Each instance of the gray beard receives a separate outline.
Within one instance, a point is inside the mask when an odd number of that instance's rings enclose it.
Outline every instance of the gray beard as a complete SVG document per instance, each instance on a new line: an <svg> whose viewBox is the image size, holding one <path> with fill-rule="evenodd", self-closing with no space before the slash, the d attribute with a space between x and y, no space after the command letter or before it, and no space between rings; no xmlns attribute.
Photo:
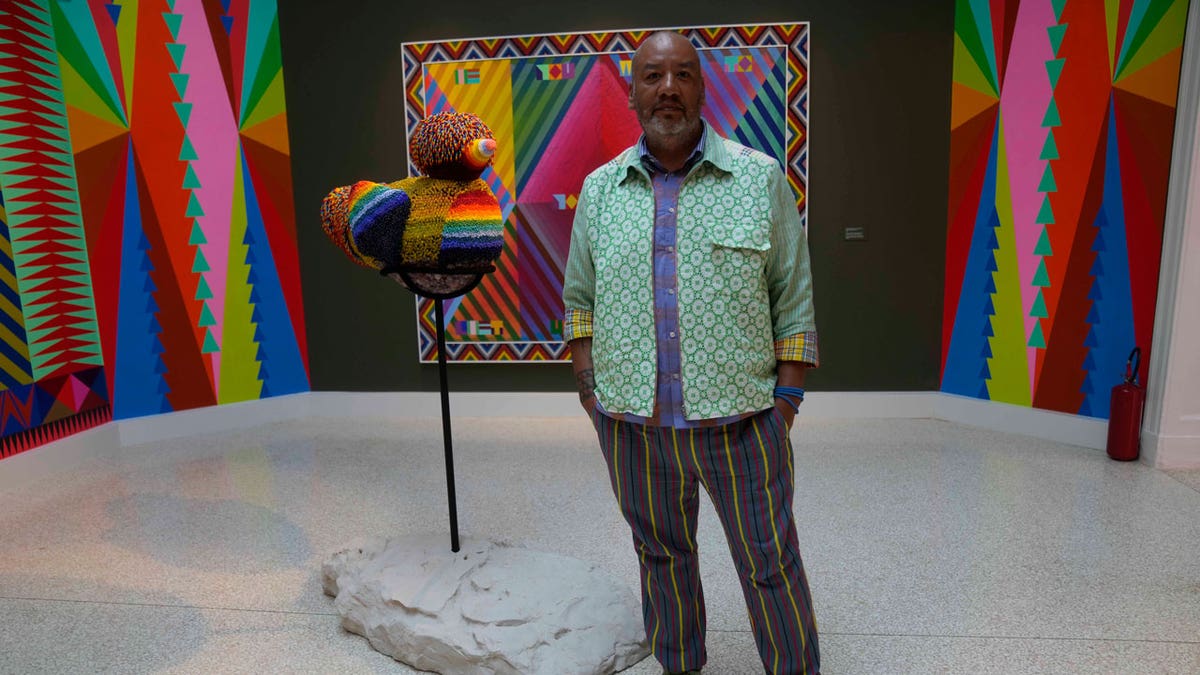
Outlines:
<svg viewBox="0 0 1200 675"><path fill-rule="evenodd" d="M699 118L691 118L685 117L673 122L662 119L653 115L644 128L648 138L659 144L669 145L679 141L699 129L700 123Z"/></svg>

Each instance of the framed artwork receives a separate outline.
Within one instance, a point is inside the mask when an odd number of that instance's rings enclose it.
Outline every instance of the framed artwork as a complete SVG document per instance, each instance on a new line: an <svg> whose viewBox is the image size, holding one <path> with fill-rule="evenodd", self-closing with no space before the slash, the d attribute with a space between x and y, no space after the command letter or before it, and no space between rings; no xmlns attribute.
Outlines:
<svg viewBox="0 0 1200 675"><path fill-rule="evenodd" d="M447 111L475 112L491 127L499 144L495 160L483 175L497 196L505 222L505 246L496 268L473 292L445 303L447 358L453 362L560 362L569 360L568 346L562 341L562 283L576 201L585 176L639 139L640 126L627 104L633 52L653 29L403 43L406 122L408 134L423 117ZM700 52L706 85L706 102L702 114L716 132L779 159L794 190L802 221L806 223L808 192L808 23L675 28L690 39ZM423 362L437 361L433 300L417 298L418 358Z"/></svg>

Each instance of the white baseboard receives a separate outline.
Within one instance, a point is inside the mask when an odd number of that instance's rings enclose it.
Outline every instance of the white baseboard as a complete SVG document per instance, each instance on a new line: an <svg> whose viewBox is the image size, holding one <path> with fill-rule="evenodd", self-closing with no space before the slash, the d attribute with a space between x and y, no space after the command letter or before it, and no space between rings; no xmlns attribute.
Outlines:
<svg viewBox="0 0 1200 675"><path fill-rule="evenodd" d="M441 416L440 392L314 392L310 394L312 401L312 414L324 416L351 417L426 417ZM524 392L520 393L490 392L450 392L449 397L450 409L453 417L567 417L581 413L578 396L571 392Z"/></svg>
<svg viewBox="0 0 1200 675"><path fill-rule="evenodd" d="M939 419L992 430L1015 433L1096 449L1105 449L1107 442L1107 421L1094 418L977 399L953 394L939 393L934 416Z"/></svg>
<svg viewBox="0 0 1200 675"><path fill-rule="evenodd" d="M435 417L440 415L439 392L311 392L117 421L6 459L0 467L0 488L12 478L41 470L40 460L73 465L105 446L112 449L192 435L250 427L264 423L317 416L348 417ZM1105 448L1107 425L1106 421L936 392L811 392L804 404L803 415L813 418L846 419L879 418L932 418L999 431L1015 433L1096 449ZM582 415L574 392L493 393L489 392L461 392L449 395L452 414L456 417L566 417ZM1200 464L1199 438L1157 438L1146 460L1160 468L1181 468Z"/></svg>
<svg viewBox="0 0 1200 675"><path fill-rule="evenodd" d="M1200 436L1161 435L1150 431L1143 431L1141 439L1141 448L1140 461L1160 469L1200 469Z"/></svg>
<svg viewBox="0 0 1200 675"><path fill-rule="evenodd" d="M804 403L803 415L816 418L851 419L874 418L934 418L1002 431L1016 431L1027 435L1099 449L1105 446L1107 423L1101 420L974 399L937 392L811 392ZM436 392L314 392L285 397L272 407L268 415L247 419L255 402L168 415L143 426L142 419L122 421L122 443L135 436L139 442L189 434L220 427L212 416L229 407L230 423L237 427L268 420L311 415L341 417L434 417L440 415L440 394ZM449 397L451 413L456 417L568 417L581 415L577 395L570 392L452 392ZM199 413L185 424L167 424L174 416Z"/></svg>
<svg viewBox="0 0 1200 675"><path fill-rule="evenodd" d="M816 417L847 418L933 418L938 392L812 392L804 401L804 415ZM568 417L582 415L577 395L571 392L531 393L453 392L449 395L451 412L456 417ZM367 416L423 417L440 415L440 394L436 392L312 392L311 414L354 417Z"/></svg>
<svg viewBox="0 0 1200 675"><path fill-rule="evenodd" d="M806 395L801 414L809 417L832 418L931 418L935 416L935 407L940 394L936 392L812 392Z"/></svg>

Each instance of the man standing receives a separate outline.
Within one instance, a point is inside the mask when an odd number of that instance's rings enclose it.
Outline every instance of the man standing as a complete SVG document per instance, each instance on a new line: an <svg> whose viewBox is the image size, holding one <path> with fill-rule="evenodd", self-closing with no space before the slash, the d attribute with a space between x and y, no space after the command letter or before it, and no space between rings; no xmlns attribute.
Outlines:
<svg viewBox="0 0 1200 675"><path fill-rule="evenodd" d="M792 515L793 471L788 432L803 395L804 370L818 362L807 243L789 185L775 159L718 136L700 117L705 92L698 51L679 33L661 32L651 35L634 54L629 103L644 130L640 142L587 176L577 205L564 284L565 338L569 341L582 404L593 418L620 510L631 527L641 571L642 601L647 639L665 672L696 672L705 664L705 612L695 540L699 485L703 485L716 507L737 568L761 659L768 673L818 673L819 667L817 632Z"/></svg>

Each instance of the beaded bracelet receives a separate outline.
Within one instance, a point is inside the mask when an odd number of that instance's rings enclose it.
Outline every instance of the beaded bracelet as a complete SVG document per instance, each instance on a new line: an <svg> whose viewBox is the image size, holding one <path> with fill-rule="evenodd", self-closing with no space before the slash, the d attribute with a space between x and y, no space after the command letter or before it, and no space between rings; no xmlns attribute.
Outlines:
<svg viewBox="0 0 1200 675"><path fill-rule="evenodd" d="M799 387L781 386L775 386L773 394L774 397L783 400L797 412L799 408L799 403L804 402L805 390Z"/></svg>
<svg viewBox="0 0 1200 675"><path fill-rule="evenodd" d="M800 407L793 400L787 397L783 396L776 396L777 399L782 400L789 406L791 407L795 413L798 413Z"/></svg>
<svg viewBox="0 0 1200 675"><path fill-rule="evenodd" d="M774 396L777 397L781 396L796 397L802 402L803 402L805 395L805 389L800 387L782 386L776 386L774 389Z"/></svg>

